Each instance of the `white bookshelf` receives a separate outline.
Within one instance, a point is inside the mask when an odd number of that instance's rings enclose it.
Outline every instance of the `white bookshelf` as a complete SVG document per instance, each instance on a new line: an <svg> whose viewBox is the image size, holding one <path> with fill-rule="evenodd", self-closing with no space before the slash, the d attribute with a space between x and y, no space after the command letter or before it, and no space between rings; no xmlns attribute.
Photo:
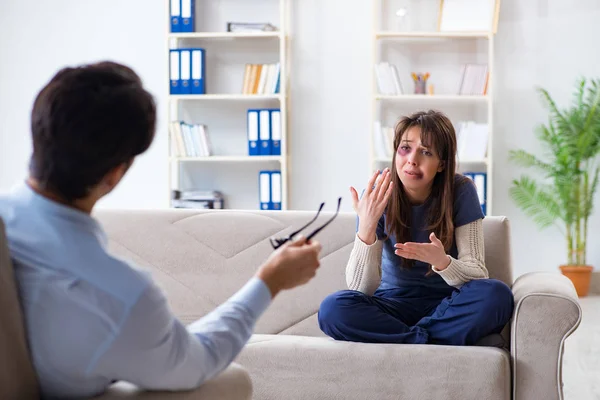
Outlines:
<svg viewBox="0 0 600 400"><path fill-rule="evenodd" d="M493 191L493 136L494 32L438 32L439 2L418 0L372 0L373 12L373 21L371 34L373 46L372 64L369 70L372 92L371 101L372 105L370 137L370 157L369 170L391 166L392 158L383 156L376 150L375 135L375 123L380 122L381 126L393 127L400 117L421 110L434 109L444 112L452 121L456 129L458 121L471 120L481 123L487 123L489 130L486 155L481 159L459 159L457 165L458 172L485 172L487 176L487 215L493 215L492 195ZM487 63L489 74L486 93L478 95L461 95L458 90L460 82L461 66L470 63ZM397 66L402 88L402 94L396 95L380 94L374 66L383 61L387 61ZM435 85L433 94L414 94L414 85L411 72L421 73L426 72L432 73L427 83ZM400 29L396 10L407 5L418 17L407 30Z"/></svg>
<svg viewBox="0 0 600 400"><path fill-rule="evenodd" d="M289 109L289 54L290 0L259 0L250 4L243 2L209 2L201 0L193 0L195 7L195 32L173 33L167 23L167 50L179 48L205 48L205 94L198 95L182 94L170 95L169 76L165 78L168 102L166 122L168 137L168 187L166 195L170 206L172 190L218 190L224 195L226 209L259 209L259 170L281 170L281 210L288 210L289 146L288 115ZM248 109L281 109L281 155L249 156L246 125ZM203 157L176 157L168 123L181 120L193 124L205 124L214 155ZM279 94L242 94L245 64L267 64L280 63L280 75ZM270 23L277 27L277 31L253 32L226 32L226 22L249 22ZM170 16L170 0L165 0L166 18ZM167 72L170 63L167 56Z"/></svg>

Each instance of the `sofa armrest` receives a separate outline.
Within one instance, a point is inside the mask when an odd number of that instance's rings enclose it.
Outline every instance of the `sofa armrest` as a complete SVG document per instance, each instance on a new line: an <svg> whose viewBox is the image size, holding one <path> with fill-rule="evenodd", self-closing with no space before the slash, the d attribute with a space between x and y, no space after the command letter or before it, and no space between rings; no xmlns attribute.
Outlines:
<svg viewBox="0 0 600 400"><path fill-rule="evenodd" d="M123 382L119 382L113 385L101 396L94 399L98 400L116 400L120 399L135 400L208 400L216 399L229 400L251 400L252 396L252 383L249 375L246 369L238 364L232 363L222 373L205 383L197 389L190 391L171 392L159 391L148 391L142 390L129 383Z"/></svg>
<svg viewBox="0 0 600 400"><path fill-rule="evenodd" d="M535 272L520 276L512 286L515 302L515 308L511 328L511 349L513 373L513 398L517 400L530 399L562 399L562 359L565 339L579 326L582 314L577 295L572 282L567 278L559 274Z"/></svg>

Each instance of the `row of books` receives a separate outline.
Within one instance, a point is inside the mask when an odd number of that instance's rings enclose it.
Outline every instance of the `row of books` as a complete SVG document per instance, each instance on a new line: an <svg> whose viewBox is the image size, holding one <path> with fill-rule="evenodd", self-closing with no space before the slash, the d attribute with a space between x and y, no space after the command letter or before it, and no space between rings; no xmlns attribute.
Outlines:
<svg viewBox="0 0 600 400"><path fill-rule="evenodd" d="M403 95L403 88L399 76L398 70L396 66L387 62L381 62L375 65L375 73L379 94L386 95Z"/></svg>
<svg viewBox="0 0 600 400"><path fill-rule="evenodd" d="M281 210L282 189L281 184L281 171L277 170L261 170L259 173L259 205L261 210Z"/></svg>
<svg viewBox="0 0 600 400"><path fill-rule="evenodd" d="M482 160L486 157L489 137L489 127L487 123L477 123L474 121L461 121L456 124L457 146L457 155L459 160Z"/></svg>
<svg viewBox="0 0 600 400"><path fill-rule="evenodd" d="M248 153L250 156L281 155L281 143L282 131L281 114L280 109L249 109L247 112L247 125Z"/></svg>
<svg viewBox="0 0 600 400"><path fill-rule="evenodd" d="M170 49L170 61L169 65L170 85L170 94L205 94L205 50L201 48L182 48L180 49Z"/></svg>
<svg viewBox="0 0 600 400"><path fill-rule="evenodd" d="M480 204L484 215L486 215L487 209L487 174L483 172L466 172L462 174L469 178L474 182L477 192Z"/></svg>
<svg viewBox="0 0 600 400"><path fill-rule="evenodd" d="M459 95L487 95L487 85L489 76L488 65L486 64L464 64L461 69L460 82L458 92Z"/></svg>
<svg viewBox="0 0 600 400"><path fill-rule="evenodd" d="M195 18L195 0L170 0L170 29L172 33L185 32L194 32Z"/></svg>
<svg viewBox="0 0 600 400"><path fill-rule="evenodd" d="M464 64L461 68L458 95L486 95L489 73L487 64ZM375 74L379 94L384 95L401 95L405 93L400 79L400 75L396 66L387 62L379 62L375 67Z"/></svg>
<svg viewBox="0 0 600 400"><path fill-rule="evenodd" d="M189 124L182 121L172 121L169 125L172 147L172 155L176 157L207 157L213 155L211 143L208 136L207 127L201 124Z"/></svg>
<svg viewBox="0 0 600 400"><path fill-rule="evenodd" d="M274 64L246 64L244 74L242 92L244 94L275 94L279 93L280 79L280 63L276 63Z"/></svg>
<svg viewBox="0 0 600 400"><path fill-rule="evenodd" d="M487 123L477 123L474 121L461 121L456 124L457 146L457 156L458 160L482 160L486 158L489 136L489 128ZM391 159L395 150L393 147L394 135L394 128L381 125L380 121L374 122L374 146L377 159Z"/></svg>

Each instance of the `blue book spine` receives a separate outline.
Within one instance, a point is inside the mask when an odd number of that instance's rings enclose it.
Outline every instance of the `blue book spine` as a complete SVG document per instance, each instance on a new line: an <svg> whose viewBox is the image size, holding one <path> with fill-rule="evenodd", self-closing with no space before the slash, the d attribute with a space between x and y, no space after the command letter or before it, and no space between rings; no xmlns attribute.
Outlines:
<svg viewBox="0 0 600 400"><path fill-rule="evenodd" d="M197 94L197 95L206 93L205 86L205 50L201 48L192 49L192 64L191 68L192 82L192 94Z"/></svg>
<svg viewBox="0 0 600 400"><path fill-rule="evenodd" d="M181 0L170 0L170 28L172 33L176 33L181 32Z"/></svg>
<svg viewBox="0 0 600 400"><path fill-rule="evenodd" d="M260 150L259 147L260 143L259 136L259 110L251 109L247 111L247 128L248 148L248 152L249 156L256 156L260 154Z"/></svg>
<svg viewBox="0 0 600 400"><path fill-rule="evenodd" d="M281 155L281 133L282 129L281 120L281 114L280 109L270 109L270 118L271 140L271 155Z"/></svg>
<svg viewBox="0 0 600 400"><path fill-rule="evenodd" d="M271 155L271 149L272 145L271 138L270 110L266 109L261 109L259 112L259 142L260 146L259 153L261 155Z"/></svg>
<svg viewBox="0 0 600 400"><path fill-rule="evenodd" d="M195 23L194 24L195 16L194 18L195 8L195 0L181 0L181 32L193 32L195 31L194 27Z"/></svg>
<svg viewBox="0 0 600 400"><path fill-rule="evenodd" d="M179 49L180 57L180 74L181 81L180 90L180 94L192 94L191 75L191 49L182 48L184 49Z"/></svg>
<svg viewBox="0 0 600 400"><path fill-rule="evenodd" d="M271 175L270 171L263 170L259 172L259 204L261 210L268 210L272 208L271 199Z"/></svg>
<svg viewBox="0 0 600 400"><path fill-rule="evenodd" d="M175 95L181 94L181 80L180 76L181 72L180 63L180 53L178 49L171 49L169 54L170 58L170 94Z"/></svg>

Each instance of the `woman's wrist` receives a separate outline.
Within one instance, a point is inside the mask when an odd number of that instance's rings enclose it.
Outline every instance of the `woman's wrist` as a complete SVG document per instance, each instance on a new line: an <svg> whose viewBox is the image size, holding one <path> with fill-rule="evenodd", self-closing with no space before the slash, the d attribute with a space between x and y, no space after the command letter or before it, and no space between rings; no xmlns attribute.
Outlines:
<svg viewBox="0 0 600 400"><path fill-rule="evenodd" d="M361 229L359 227L358 233L357 233L360 240L366 244L367 245L371 245L376 242L377 239L376 234L376 229L371 230Z"/></svg>
<svg viewBox="0 0 600 400"><path fill-rule="evenodd" d="M438 271L442 271L444 270L450 265L451 261L450 257L447 256L449 255L444 254L443 258L440 258L440 260L431 265Z"/></svg>

